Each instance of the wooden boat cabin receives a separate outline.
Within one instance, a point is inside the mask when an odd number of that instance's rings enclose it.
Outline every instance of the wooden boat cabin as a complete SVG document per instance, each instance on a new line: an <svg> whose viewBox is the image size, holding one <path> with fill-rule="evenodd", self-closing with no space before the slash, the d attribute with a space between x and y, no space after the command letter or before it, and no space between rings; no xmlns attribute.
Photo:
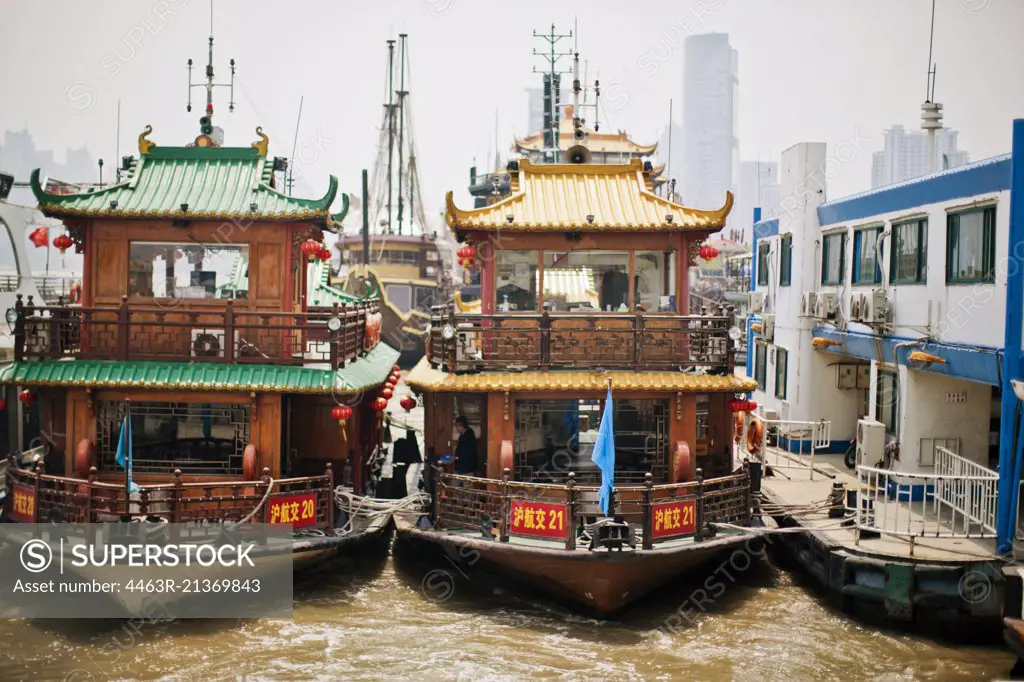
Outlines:
<svg viewBox="0 0 1024 682"><path fill-rule="evenodd" d="M406 381L425 398L425 449L440 466L429 530L407 528L407 534L442 544L456 538L475 538L487 559L607 613L621 607L684 566L683 554L648 571L625 562L609 569L568 567L552 556L552 549L574 550L600 512L597 504L601 473L591 459L610 384L613 398L615 461L613 509L629 526L630 546L650 550L661 542L713 536L712 522L748 524L750 496L747 473L733 462L733 418L728 401L755 388L751 380L734 374L734 336L725 310L690 311L688 273L705 238L725 226L733 196L718 210L694 210L656 196L640 159L624 164L535 164L526 159L511 163L512 194L495 204L468 210L457 207L448 193L446 219L458 238L470 246L481 273L481 310L462 312L454 303L434 308L426 358L411 371ZM457 450L459 417L465 418L476 437L479 461L472 473L454 474L448 459Z"/></svg>
<svg viewBox="0 0 1024 682"><path fill-rule="evenodd" d="M32 500L14 505L6 517L16 520L96 521L126 516L164 516L168 521L221 520L247 515L256 506L271 478L276 490L262 510L266 520L331 529L334 521L334 482L349 482L358 494L367 490L367 460L380 442L379 414L369 404L392 372L398 353L381 342L378 301L330 298L331 305L313 306L321 297L308 270L329 251L321 242L324 231L334 231L348 205L343 195L341 213L330 214L338 183L333 176L323 198L295 198L276 191L273 173L281 160L270 158L265 134L248 148L217 147L206 134L187 147L161 147L148 139L148 125L124 180L84 194L48 194L40 185L38 169L30 181L43 213L64 220L70 245L85 257L83 284L70 300L50 307L28 297L6 313L15 338L15 362L0 371L0 383L17 385L28 418L25 446L36 436L47 453L44 465L31 470L10 466L7 487ZM124 471L115 461L122 424L131 413L134 480L143 490L126 501ZM277 494L315 493L315 510L295 518L273 514Z"/></svg>

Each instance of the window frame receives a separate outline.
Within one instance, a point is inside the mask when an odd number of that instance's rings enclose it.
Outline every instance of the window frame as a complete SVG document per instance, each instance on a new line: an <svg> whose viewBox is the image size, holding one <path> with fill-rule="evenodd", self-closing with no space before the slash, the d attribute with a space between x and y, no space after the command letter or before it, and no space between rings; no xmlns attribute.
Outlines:
<svg viewBox="0 0 1024 682"><path fill-rule="evenodd" d="M234 296L221 298L214 295L209 297L171 296L157 296L155 290L150 294L132 293L133 277L136 272L133 268L132 247L136 245L179 247L199 247L205 250L228 247L237 249L240 256L245 259L247 271L252 265L250 258L252 251L252 244L245 242L234 243L201 242L152 241L145 239L130 239L127 243L127 270L125 276L125 286L129 302L161 305L161 302L171 301L178 305L185 303L193 307L221 307L229 300L247 300L251 289L246 289L246 296ZM151 271L150 282L151 287L157 280L155 268ZM164 277L165 287L168 280Z"/></svg>
<svg viewBox="0 0 1024 682"><path fill-rule="evenodd" d="M787 349L776 346L775 351L775 397L783 400L787 400L788 372L788 351ZM780 367L781 369L781 381L780 378Z"/></svg>
<svg viewBox="0 0 1024 682"><path fill-rule="evenodd" d="M927 284L928 217L921 217L893 223L890 232L889 283L893 285L904 285ZM897 278L897 261L899 254L896 245L896 234L899 229L912 227L910 226L917 225L917 238L918 246L917 253L916 274L914 278Z"/></svg>
<svg viewBox="0 0 1024 682"><path fill-rule="evenodd" d="M878 367L877 372L875 390L875 401L874 418L885 425L886 433L891 435L895 433L898 419L899 396L898 370L892 369L885 369ZM892 400L889 404L885 404L882 399L885 392L885 385L886 381L891 381L892 388L891 392ZM888 409L889 424L883 417L882 409Z"/></svg>
<svg viewBox="0 0 1024 682"><path fill-rule="evenodd" d="M758 389L762 391L766 391L767 349L767 343L760 341L755 341L754 373L754 377L758 384Z"/></svg>
<svg viewBox="0 0 1024 682"><path fill-rule="evenodd" d="M770 243L766 241L758 244L757 281L757 286L767 286L769 283L768 263L770 259Z"/></svg>
<svg viewBox="0 0 1024 682"><path fill-rule="evenodd" d="M793 236L790 232L781 237L780 242L780 256L779 287L786 287L791 286L792 272L792 242Z"/></svg>
<svg viewBox="0 0 1024 682"><path fill-rule="evenodd" d="M847 237L847 230L835 231L823 234L822 243L821 274L821 284L828 286L837 286L843 284L845 276L845 257ZM827 265L829 250L829 242L837 237L839 241L839 269L837 279L833 280L828 279L827 272Z"/></svg>
<svg viewBox="0 0 1024 682"><path fill-rule="evenodd" d="M990 205L947 213L946 242L946 285L954 285L986 283L990 284L995 282L995 276L996 206ZM956 274L952 264L953 254L954 235L959 235L960 225L960 217L982 212L982 260L981 275L974 277L963 277Z"/></svg>
<svg viewBox="0 0 1024 682"><path fill-rule="evenodd" d="M882 224L855 228L853 234L853 255L851 271L851 286L866 286L882 284L881 262L884 257L884 244L881 248L881 253L875 255L874 272L870 279L866 279L860 271L860 263L865 241L865 234L874 233L874 242L876 243L883 230Z"/></svg>

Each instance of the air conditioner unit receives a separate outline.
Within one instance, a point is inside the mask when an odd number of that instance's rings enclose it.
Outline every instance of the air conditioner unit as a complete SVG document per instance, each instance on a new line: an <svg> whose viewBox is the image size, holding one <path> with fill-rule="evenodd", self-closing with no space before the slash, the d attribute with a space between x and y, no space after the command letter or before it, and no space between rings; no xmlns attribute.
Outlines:
<svg viewBox="0 0 1024 682"><path fill-rule="evenodd" d="M870 295L864 294L862 307L865 321L872 323L883 323L891 320L891 308L886 291L883 289L874 289Z"/></svg>
<svg viewBox="0 0 1024 682"><path fill-rule="evenodd" d="M817 292L803 292L801 296L801 317L815 317L817 298Z"/></svg>
<svg viewBox="0 0 1024 682"><path fill-rule="evenodd" d="M853 293L850 298L850 312L849 317L850 321L856 321L858 322L863 320L863 296L857 293Z"/></svg>
<svg viewBox="0 0 1024 682"><path fill-rule="evenodd" d="M209 329L193 329L191 333L191 357L196 358L223 358L225 347L225 333L223 328L211 328Z"/></svg>
<svg viewBox="0 0 1024 682"><path fill-rule="evenodd" d="M762 319L762 335L765 341L770 342L774 341L775 319L775 315L764 315Z"/></svg>
<svg viewBox="0 0 1024 682"><path fill-rule="evenodd" d="M857 429L857 441L856 452L858 465L873 467L884 458L885 438L885 425L873 419L867 418L858 420Z"/></svg>
<svg viewBox="0 0 1024 682"><path fill-rule="evenodd" d="M755 292L748 292L748 311L751 313L759 314L763 312L764 308L766 295L765 292Z"/></svg>
<svg viewBox="0 0 1024 682"><path fill-rule="evenodd" d="M819 292L817 295L814 317L818 319L826 320L835 318L836 296L834 293L827 293Z"/></svg>

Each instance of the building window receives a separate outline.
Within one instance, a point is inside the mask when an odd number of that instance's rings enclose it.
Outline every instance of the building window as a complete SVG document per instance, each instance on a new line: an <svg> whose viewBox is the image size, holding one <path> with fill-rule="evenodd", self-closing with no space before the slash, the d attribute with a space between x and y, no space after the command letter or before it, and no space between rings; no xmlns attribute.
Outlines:
<svg viewBox="0 0 1024 682"><path fill-rule="evenodd" d="M246 299L248 291L249 246L243 245L180 243L131 242L129 249L129 280L128 293L130 297L189 299Z"/></svg>
<svg viewBox="0 0 1024 682"><path fill-rule="evenodd" d="M781 399L786 399L787 395L788 361L788 350L781 348L776 348L775 361L775 378L776 382L775 387L775 397Z"/></svg>
<svg viewBox="0 0 1024 682"><path fill-rule="evenodd" d="M757 276L757 285L762 286L767 286L769 282L768 264L769 260L770 243L765 242L758 245Z"/></svg>
<svg viewBox="0 0 1024 682"><path fill-rule="evenodd" d="M893 225L892 230L892 244L890 264L890 284L910 284L923 283L927 282L926 267L928 219L920 219Z"/></svg>
<svg viewBox="0 0 1024 682"><path fill-rule="evenodd" d="M792 258L792 234L786 234L781 238L780 245L780 263L779 286L790 286L791 282Z"/></svg>
<svg viewBox="0 0 1024 682"><path fill-rule="evenodd" d="M852 283L856 285L876 284L881 282L880 260L878 256L881 248L878 242L882 227L876 227L856 230L854 234L854 245Z"/></svg>
<svg viewBox="0 0 1024 682"><path fill-rule="evenodd" d="M955 284L985 282L994 282L995 244L995 206L961 213L952 214L947 217L947 284Z"/></svg>
<svg viewBox="0 0 1024 682"><path fill-rule="evenodd" d="M822 268L821 283L825 285L838 285L842 283L844 275L846 232L837 232L823 236Z"/></svg>
<svg viewBox="0 0 1024 682"><path fill-rule="evenodd" d="M503 312L538 312L538 292L537 288L538 274L539 252L535 250L498 250L495 256L497 273L496 292L496 310Z"/></svg>
<svg viewBox="0 0 1024 682"><path fill-rule="evenodd" d="M767 344L760 342L755 342L755 361L754 366L755 378L757 381L759 390L765 391L766 381L767 357Z"/></svg>
<svg viewBox="0 0 1024 682"><path fill-rule="evenodd" d="M875 414L876 420L885 424L886 432L891 434L895 433L898 411L897 375L895 371L885 370L879 370L877 375Z"/></svg>

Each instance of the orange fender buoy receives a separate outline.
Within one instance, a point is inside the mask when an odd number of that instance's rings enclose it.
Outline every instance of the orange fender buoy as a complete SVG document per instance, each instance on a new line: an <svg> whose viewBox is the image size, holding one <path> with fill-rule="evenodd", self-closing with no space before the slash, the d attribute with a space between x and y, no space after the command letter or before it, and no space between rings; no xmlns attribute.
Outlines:
<svg viewBox="0 0 1024 682"><path fill-rule="evenodd" d="M744 430L744 419L742 413L736 413L735 417L734 426L735 435L734 436L734 441L738 444L742 442Z"/></svg>
<svg viewBox="0 0 1024 682"><path fill-rule="evenodd" d="M674 482L681 483L695 480L696 476L696 464L692 457L688 443L685 441L677 441L676 446L674 468Z"/></svg>
<svg viewBox="0 0 1024 682"><path fill-rule="evenodd" d="M76 448L74 458L74 471L77 476L81 478L88 478L91 469L95 464L95 450L92 443L89 439L81 439Z"/></svg>
<svg viewBox="0 0 1024 682"><path fill-rule="evenodd" d="M752 455L760 450L763 433L763 425L761 421L755 417L753 417L750 424L747 435L747 449Z"/></svg>
<svg viewBox="0 0 1024 682"><path fill-rule="evenodd" d="M253 444L247 444L243 451L243 476L245 480L255 481L259 479L258 460L256 448Z"/></svg>
<svg viewBox="0 0 1024 682"><path fill-rule="evenodd" d="M73 304L79 303L81 299L81 284L77 281L73 281L70 287L69 296L69 302Z"/></svg>

